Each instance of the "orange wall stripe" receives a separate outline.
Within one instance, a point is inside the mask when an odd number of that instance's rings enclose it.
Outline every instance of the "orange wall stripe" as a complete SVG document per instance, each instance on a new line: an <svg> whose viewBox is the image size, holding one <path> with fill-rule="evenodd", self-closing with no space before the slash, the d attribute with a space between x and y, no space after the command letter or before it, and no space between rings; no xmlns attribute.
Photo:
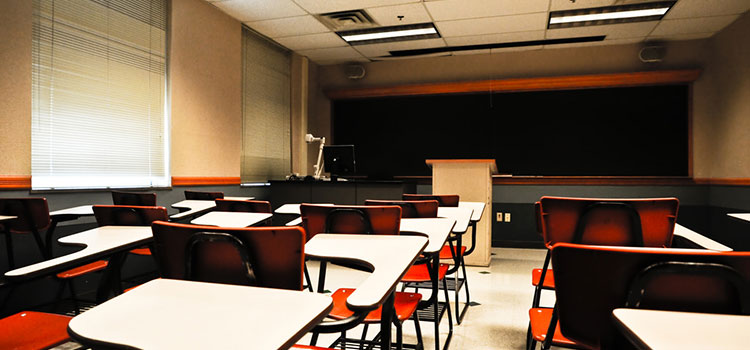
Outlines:
<svg viewBox="0 0 750 350"><path fill-rule="evenodd" d="M241 182L239 177L172 177L172 186L194 186L217 185L239 185Z"/></svg>
<svg viewBox="0 0 750 350"><path fill-rule="evenodd" d="M479 92L510 92L596 88L685 83L693 82L700 76L701 70L696 69L692 70L680 70L622 73L551 77L528 78L441 83L406 85L352 89L339 89L326 91L326 95L331 99L344 99L374 97L460 93Z"/></svg>
<svg viewBox="0 0 750 350"><path fill-rule="evenodd" d="M31 176L10 176L0 175L0 189L31 189Z"/></svg>

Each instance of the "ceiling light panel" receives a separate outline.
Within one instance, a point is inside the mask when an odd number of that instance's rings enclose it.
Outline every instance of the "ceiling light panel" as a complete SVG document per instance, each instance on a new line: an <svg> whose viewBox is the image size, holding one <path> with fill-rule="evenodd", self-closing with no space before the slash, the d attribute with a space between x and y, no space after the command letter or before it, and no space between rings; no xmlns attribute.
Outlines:
<svg viewBox="0 0 750 350"><path fill-rule="evenodd" d="M657 2L643 3L628 5L592 8L576 10L556 11L550 12L547 29L553 29L586 26L592 26L622 23L653 21L661 20L664 16L675 3L675 1L663 1Z"/></svg>
<svg viewBox="0 0 750 350"><path fill-rule="evenodd" d="M389 42L425 39L440 38L440 34L432 23L423 23L419 24L372 28L366 29L336 32L337 34L351 45L360 45Z"/></svg>

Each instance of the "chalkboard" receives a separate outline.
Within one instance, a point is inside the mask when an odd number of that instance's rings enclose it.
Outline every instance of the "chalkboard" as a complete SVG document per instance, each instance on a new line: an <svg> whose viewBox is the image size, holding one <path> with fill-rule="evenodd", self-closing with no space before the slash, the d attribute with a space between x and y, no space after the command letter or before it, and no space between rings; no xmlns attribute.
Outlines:
<svg viewBox="0 0 750 350"><path fill-rule="evenodd" d="M358 175L382 178L397 175L430 175L430 170L424 159L474 158L495 159L501 173L518 175L563 176L687 176L689 164L689 89L687 85L656 86L506 93L482 93L333 100L333 143L338 144L354 144Z"/></svg>

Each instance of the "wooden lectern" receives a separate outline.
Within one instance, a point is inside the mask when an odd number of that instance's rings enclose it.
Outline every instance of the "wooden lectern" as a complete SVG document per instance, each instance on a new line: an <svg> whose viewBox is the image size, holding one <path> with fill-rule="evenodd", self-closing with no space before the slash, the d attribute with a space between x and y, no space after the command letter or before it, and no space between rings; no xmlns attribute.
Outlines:
<svg viewBox="0 0 750 350"><path fill-rule="evenodd" d="M477 223L476 248L472 254L465 257L466 264L477 266L489 266L491 258L492 194L492 174L497 174L497 167L494 159L430 159L425 162L432 167L432 194L459 194L459 201L484 202L485 206L481 221ZM471 243L471 236L468 230L463 239L463 245L469 247Z"/></svg>

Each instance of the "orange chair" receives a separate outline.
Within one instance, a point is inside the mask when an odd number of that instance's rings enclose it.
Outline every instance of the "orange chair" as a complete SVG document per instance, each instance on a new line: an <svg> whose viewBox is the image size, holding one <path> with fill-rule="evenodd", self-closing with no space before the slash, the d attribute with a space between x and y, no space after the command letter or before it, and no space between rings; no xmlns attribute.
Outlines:
<svg viewBox="0 0 750 350"><path fill-rule="evenodd" d="M156 206L156 194L147 192L135 192L115 191L111 191L112 196L114 205L120 205L143 206Z"/></svg>
<svg viewBox="0 0 750 350"><path fill-rule="evenodd" d="M184 190L185 200L207 200L224 199L224 192L212 192L196 191Z"/></svg>
<svg viewBox="0 0 750 350"><path fill-rule="evenodd" d="M12 234L32 234L44 260L52 257L48 254L42 239L40 232L50 227L51 222L47 200L44 198L0 198L0 215L16 216L16 219L11 220L0 223L1 232L5 234L7 256L9 269L13 269L16 267L15 263L12 239Z"/></svg>
<svg viewBox="0 0 750 350"><path fill-rule="evenodd" d="M582 346L594 349L628 348L630 344L617 330L612 317L613 309L622 307L691 312L750 315L750 252L717 252L702 250L668 249L648 249L628 247L589 246L566 243L558 243L552 249L552 262L554 266L559 327L564 336Z"/></svg>
<svg viewBox="0 0 750 350"><path fill-rule="evenodd" d="M652 247L670 247L679 204L677 198L621 199L546 197L542 197L539 202L539 216L545 245L549 248L560 242L568 242L597 245ZM544 341L544 347L556 346L577 348L581 346L566 338L559 332L554 332L556 328L555 315L552 309L539 307L540 294L535 291L532 307L529 311L530 323L527 349L533 349L537 341ZM548 271L549 254L538 278L532 275L533 281L546 281L548 275L555 275ZM548 333L552 333L553 337L547 338Z"/></svg>
<svg viewBox="0 0 750 350"><path fill-rule="evenodd" d="M67 331L67 325L72 317L55 314L30 311L23 311L16 314L0 319L0 349L46 349L54 347L67 342L69 338Z"/></svg>
<svg viewBox="0 0 750 350"><path fill-rule="evenodd" d="M302 204L300 208L302 224L310 238L319 233L379 234L394 235L400 234L401 207L397 206L330 206ZM394 296L394 322L397 332L397 343L402 344L402 324L414 315L415 326L418 340L418 347L422 347L422 339L418 316L415 312L423 296L417 293L396 292ZM335 291L332 296L334 300L334 307L328 316L334 319L341 320L351 317L353 313L346 305L346 299L355 289L342 288ZM345 332L330 346L334 348L340 343L357 342L365 345L368 325L380 322L382 307L370 312L363 321L365 325L361 339L348 339ZM323 292L326 270L326 263L321 260L318 284L318 292ZM317 334L313 333L312 346L317 342ZM353 268L359 267L346 265Z"/></svg>

